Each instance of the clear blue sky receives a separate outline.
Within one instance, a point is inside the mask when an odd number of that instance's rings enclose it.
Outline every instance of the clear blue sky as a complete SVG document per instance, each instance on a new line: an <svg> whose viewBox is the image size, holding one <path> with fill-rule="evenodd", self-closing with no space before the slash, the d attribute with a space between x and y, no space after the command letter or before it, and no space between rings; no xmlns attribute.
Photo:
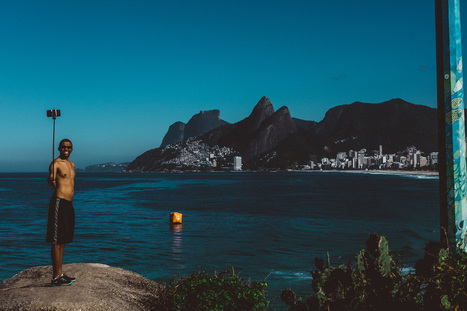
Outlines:
<svg viewBox="0 0 467 311"><path fill-rule="evenodd" d="M75 148L71 158L79 168L98 163L131 161L146 150L158 147L169 126L176 121L186 122L201 110L220 109L222 119L234 123L247 116L262 96L268 96L276 110L285 105L294 117L320 122L329 108L358 101L376 103L399 97L412 103L436 107L436 72L434 0L412 0L258 1L254 0L216 1L105 1L24 1L2 0L0 4L0 106L0 172L23 171L46 171L52 156L52 119L46 117L46 109L61 109L62 115L56 122L57 142L65 136L73 141ZM463 20L467 17L467 8L461 7ZM467 29L463 27L463 41L467 42Z"/></svg>

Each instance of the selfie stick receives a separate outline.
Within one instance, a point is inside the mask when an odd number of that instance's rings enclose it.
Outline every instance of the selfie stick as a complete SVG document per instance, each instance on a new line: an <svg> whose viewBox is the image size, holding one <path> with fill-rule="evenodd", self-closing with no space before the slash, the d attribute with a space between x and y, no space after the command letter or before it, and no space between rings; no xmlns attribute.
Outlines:
<svg viewBox="0 0 467 311"><path fill-rule="evenodd" d="M55 174L54 167L54 153L55 149L54 145L55 139L55 123L56 117L62 116L60 110L54 109L51 110L47 110L47 117L52 117L53 119L53 141L52 148L53 152L52 155L53 173L53 181L55 181L55 179L54 172Z"/></svg>

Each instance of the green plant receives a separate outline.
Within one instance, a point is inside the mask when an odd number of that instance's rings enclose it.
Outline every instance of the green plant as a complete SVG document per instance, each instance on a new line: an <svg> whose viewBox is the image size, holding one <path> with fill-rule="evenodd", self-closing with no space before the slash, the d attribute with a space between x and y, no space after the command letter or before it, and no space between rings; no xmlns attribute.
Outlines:
<svg viewBox="0 0 467 311"><path fill-rule="evenodd" d="M395 262L389 254L388 244L386 238L372 233L368 238L366 243L367 249L361 251L356 257L356 267L354 270L350 262L346 265L341 265L336 268L331 266L329 262L325 265L322 259L315 259L316 270L312 272L313 279L312 283L312 287L315 292L321 306L326 309L335 310L383 310L383 308L394 305L394 296L401 278L400 270Z"/></svg>
<svg viewBox="0 0 467 311"><path fill-rule="evenodd" d="M431 242L426 245L424 258L417 262L416 269L417 284L421 284L422 290L418 293L421 297L420 301L423 306L423 310L467 310L467 257L466 253L451 253L438 243Z"/></svg>
<svg viewBox="0 0 467 311"><path fill-rule="evenodd" d="M317 298L315 297L308 297L308 299L304 303L301 298L297 299L296 295L293 290L289 289L288 289L281 291L281 299L285 304L290 305L289 311L309 311L307 310L315 311L319 311L319 302Z"/></svg>
<svg viewBox="0 0 467 311"><path fill-rule="evenodd" d="M320 258L315 259L316 270L311 272L313 277L312 285L315 295L307 299L306 304L301 302L300 298L296 298L292 290L283 290L283 302L291 306L288 310L309 310L314 311L325 310L329 311L352 310L364 311L369 310L427 311L444 310L456 311L467 310L467 253L451 253L441 243L431 242L426 245L424 257L415 264L415 273L402 274L400 269L390 255L387 241L385 237L371 234L366 243L366 250L360 251L356 258L355 269L351 263L332 268L328 254L327 264Z"/></svg>
<svg viewBox="0 0 467 311"><path fill-rule="evenodd" d="M265 297L265 289L268 283L254 281L250 283L239 277L232 267L232 271L226 271L219 274L202 271L179 279L173 279L164 289L160 301L160 305L156 306L156 310L204 310L208 311L219 310L267 310L268 302Z"/></svg>

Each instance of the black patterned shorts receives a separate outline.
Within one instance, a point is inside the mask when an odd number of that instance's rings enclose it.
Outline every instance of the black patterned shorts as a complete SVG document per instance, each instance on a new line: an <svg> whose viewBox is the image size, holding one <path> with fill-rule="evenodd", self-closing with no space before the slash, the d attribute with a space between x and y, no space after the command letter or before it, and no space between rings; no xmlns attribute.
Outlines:
<svg viewBox="0 0 467 311"><path fill-rule="evenodd" d="M73 206L71 201L59 198L54 195L51 199L49 205L48 220L46 242L54 244L63 244L72 242L73 240L75 224L75 215Z"/></svg>

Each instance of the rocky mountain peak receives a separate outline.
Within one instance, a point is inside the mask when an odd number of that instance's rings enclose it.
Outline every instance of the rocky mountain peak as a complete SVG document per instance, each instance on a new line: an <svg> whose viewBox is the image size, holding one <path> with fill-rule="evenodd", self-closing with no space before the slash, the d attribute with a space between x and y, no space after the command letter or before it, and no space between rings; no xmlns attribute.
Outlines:
<svg viewBox="0 0 467 311"><path fill-rule="evenodd" d="M193 116L185 126L184 135L184 139L187 139L191 137L195 137L205 133L213 129L228 123L220 119L220 111L216 109L215 110L201 111L197 114Z"/></svg>
<svg viewBox="0 0 467 311"><path fill-rule="evenodd" d="M296 131L296 127L293 121L289 110L287 106L283 106L273 114L265 120L266 122L264 123L278 123L287 124L289 129L290 128L292 131Z"/></svg>
<svg viewBox="0 0 467 311"><path fill-rule="evenodd" d="M228 122L220 119L220 110L214 109L215 110L200 111L200 113L193 115L187 124L179 121L171 125L162 142L160 147L164 147L168 145L183 141L189 138L198 136L203 134L207 132L220 126L228 124Z"/></svg>
<svg viewBox="0 0 467 311"><path fill-rule="evenodd" d="M250 138L247 144L247 147L243 154L245 161L252 159L270 151L277 147L279 144L291 134L297 132L297 128L290 114L289 110L285 105L263 121L255 132Z"/></svg>
<svg viewBox="0 0 467 311"><path fill-rule="evenodd" d="M249 126L251 130L256 130L263 121L267 118L273 115L275 111L274 110L273 106L270 101L266 96L263 96L253 109L252 112L248 118L247 118Z"/></svg>
<svg viewBox="0 0 467 311"><path fill-rule="evenodd" d="M176 143L182 141L184 138L185 123L184 123L180 121L174 123L169 127L168 131L165 135L160 146L160 147L164 147L170 144Z"/></svg>

